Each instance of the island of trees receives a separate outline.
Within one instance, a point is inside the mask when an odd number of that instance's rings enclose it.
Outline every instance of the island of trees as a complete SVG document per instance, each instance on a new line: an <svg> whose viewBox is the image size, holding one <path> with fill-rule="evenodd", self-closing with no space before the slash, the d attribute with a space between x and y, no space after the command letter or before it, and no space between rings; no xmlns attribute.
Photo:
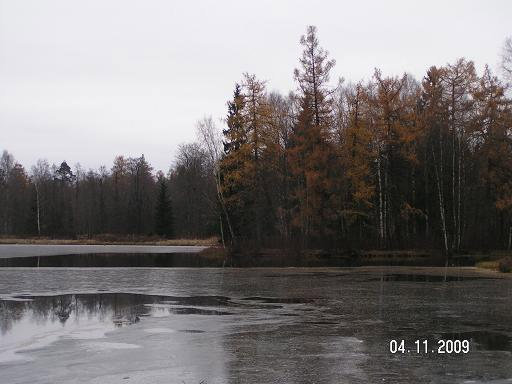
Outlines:
<svg viewBox="0 0 512 384"><path fill-rule="evenodd" d="M197 123L198 142L180 146L174 163L168 174L154 171L144 156L133 158L117 157L110 169L84 170L78 165L72 169L65 161L57 166L40 159L28 172L5 150L0 160L0 234L60 237L94 236L100 234L158 235L164 237L202 237L216 235L227 245L244 245L254 247L336 248L437 249L448 255L471 249L510 249L512 245L512 106L507 85L487 67L479 75L472 61L463 58L441 67L431 66L419 82L407 73L400 77L383 75L377 68L370 81L354 83L340 81L332 86L331 72L336 63L320 45L315 27L309 27L300 41L304 51L293 74L297 88L287 95L268 91L266 82L249 73L244 74L229 99L223 130L218 130L213 119L205 118ZM512 41L505 43L504 75L512 75Z"/></svg>

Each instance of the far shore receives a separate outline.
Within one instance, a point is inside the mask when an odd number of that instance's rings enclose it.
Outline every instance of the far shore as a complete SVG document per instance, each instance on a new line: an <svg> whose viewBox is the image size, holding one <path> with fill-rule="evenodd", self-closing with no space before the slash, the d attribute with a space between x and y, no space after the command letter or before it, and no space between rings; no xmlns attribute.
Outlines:
<svg viewBox="0 0 512 384"><path fill-rule="evenodd" d="M243 268L260 267L272 268L289 267L315 268L344 267L375 267L398 266L433 271L437 268L460 271L463 267L486 273L498 273L500 260L504 258L510 259L510 251L495 251L482 253L470 252L450 257L447 264L445 257L438 252L431 250L373 250L345 251L270 249L245 249L241 252L222 247L216 238L204 239L179 239L131 238L110 238L108 242L101 238L89 239L6 238L0 238L0 267L127 267L239 267Z"/></svg>
<svg viewBox="0 0 512 384"><path fill-rule="evenodd" d="M139 244L133 245L111 244L94 245L92 244L0 244L0 259L9 259L24 258L43 257L66 256L70 257L78 255L103 254L109 254L113 255L120 254L183 254L198 253L208 248L207 246L185 246L163 245L153 245Z"/></svg>
<svg viewBox="0 0 512 384"><path fill-rule="evenodd" d="M105 235L91 238L86 237L75 239L55 239L44 237L29 237L25 238L5 237L0 237L0 244L23 244L46 245L137 245L160 246L205 246L205 247L218 245L218 239L214 237L202 239L165 239L154 237L122 236Z"/></svg>

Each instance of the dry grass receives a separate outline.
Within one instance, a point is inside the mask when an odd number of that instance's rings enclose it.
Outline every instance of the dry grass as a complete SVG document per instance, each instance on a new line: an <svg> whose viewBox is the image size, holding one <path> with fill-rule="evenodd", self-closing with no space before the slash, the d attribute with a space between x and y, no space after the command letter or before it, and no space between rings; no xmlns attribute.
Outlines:
<svg viewBox="0 0 512 384"><path fill-rule="evenodd" d="M213 246L218 245L218 238L214 237L203 239L163 239L156 237L125 236L127 237L112 235L101 235L91 239L87 238L69 239L53 239L42 237L22 238L0 237L0 244L25 244L48 245L108 245L112 244L129 245L160 245L164 246L168 245L173 246Z"/></svg>
<svg viewBox="0 0 512 384"><path fill-rule="evenodd" d="M475 267L479 268L493 271L498 272L506 272L512 270L512 254L510 250L507 251L503 250L496 250L481 254L477 254L474 256L476 261Z"/></svg>
<svg viewBox="0 0 512 384"><path fill-rule="evenodd" d="M475 267L488 270L497 271L499 262L496 260L492 261L481 261L476 263L475 266Z"/></svg>

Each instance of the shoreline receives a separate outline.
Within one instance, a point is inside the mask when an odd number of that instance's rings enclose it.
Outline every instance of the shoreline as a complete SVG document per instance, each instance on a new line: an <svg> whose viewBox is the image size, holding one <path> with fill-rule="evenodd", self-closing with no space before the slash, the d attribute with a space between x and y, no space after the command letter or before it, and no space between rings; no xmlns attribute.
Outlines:
<svg viewBox="0 0 512 384"><path fill-rule="evenodd" d="M197 239L161 239L156 237L132 236L117 236L106 234L90 239L53 239L42 237L17 238L13 237L0 237L0 268L5 267L145 267L168 268L208 267L215 268L229 267L234 268L249 268L253 267L272 268L294 268L373 267L399 266L410 267L446 267L447 260L438 250L422 249L384 250L380 249L356 250L330 250L312 249L300 250L269 248L254 249L240 248L234 250L220 246L217 238ZM486 252L478 251L468 251L448 258L448 267L471 267L498 273L500 260L506 258L511 259L512 252L501 250L491 250Z"/></svg>
<svg viewBox="0 0 512 384"><path fill-rule="evenodd" d="M447 266L444 256L432 251L418 250L385 251L387 250L333 252L314 250L295 251L275 249L270 249L247 252L234 252L219 246L189 246L133 244L37 244L0 244L0 267L111 267L202 268L255 268L298 268L383 267L396 266L413 268L417 267L430 268L451 268L472 267L482 271L497 272L498 259L506 254L499 252L465 254L451 257Z"/></svg>
<svg viewBox="0 0 512 384"><path fill-rule="evenodd" d="M133 246L137 245L160 246L216 246L219 240L215 237L203 239L165 239L148 237L112 236L99 236L98 238L68 239L54 239L42 237L38 238L26 238L0 237L0 245L128 245Z"/></svg>

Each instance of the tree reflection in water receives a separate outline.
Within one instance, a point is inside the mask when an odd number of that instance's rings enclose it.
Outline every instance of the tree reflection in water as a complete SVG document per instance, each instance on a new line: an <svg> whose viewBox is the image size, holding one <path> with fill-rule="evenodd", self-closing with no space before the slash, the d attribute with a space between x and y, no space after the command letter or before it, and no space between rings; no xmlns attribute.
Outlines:
<svg viewBox="0 0 512 384"><path fill-rule="evenodd" d="M148 315L153 309L145 304L152 304L170 298L155 296L118 293L105 293L103 294L73 294L53 296L24 296L0 301L0 331L2 335L10 331L15 323L24 318L29 318L37 325L43 325L49 322L59 321L64 327L69 319L79 320L83 318L97 318L100 322L112 322L116 327L120 327L139 322L141 316Z"/></svg>

